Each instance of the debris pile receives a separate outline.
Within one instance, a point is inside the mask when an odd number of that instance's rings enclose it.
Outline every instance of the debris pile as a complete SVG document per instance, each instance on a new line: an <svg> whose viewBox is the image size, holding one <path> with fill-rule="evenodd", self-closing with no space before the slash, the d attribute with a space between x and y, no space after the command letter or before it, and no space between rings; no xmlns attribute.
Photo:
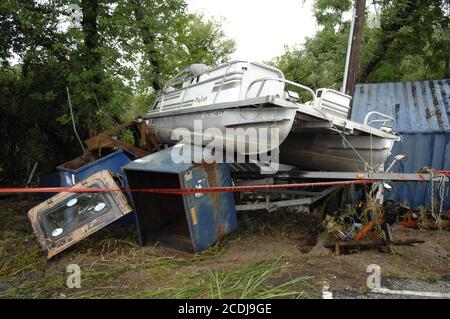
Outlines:
<svg viewBox="0 0 450 319"><path fill-rule="evenodd" d="M337 181L304 183L305 177L301 171L298 178L290 179L282 174L261 178L258 171L245 167L231 175L232 165L217 163L208 159L192 159L191 163L175 163L172 158L172 150L180 146L162 149L151 129L144 120L129 122L104 132L85 141L87 148L82 156L60 165L52 178L42 179L50 183L46 184L40 183L40 187L66 187L65 192L41 199L46 200L29 211L29 218L39 242L49 258L101 228L113 223L136 223L138 232L138 239L141 244L160 243L179 250L197 252L207 248L237 228L236 211L261 210L271 211L285 207L307 211L324 198L333 197L337 203L343 186L361 184L371 184L370 190L356 206L349 205L324 218L323 226L329 238L324 247L335 249L336 254L366 247L388 247L395 245L409 245L424 242L416 239L394 240L391 225L425 229L449 229L449 212L442 214L442 200L435 201L441 205L430 212L421 209L414 211L405 205L388 201L383 206L383 190L393 188L383 181L387 178L362 177L356 172L356 180L342 180L342 172ZM132 191L150 188L166 190L185 189L194 192L178 193L173 197L166 192L152 194ZM432 176L442 176L438 188L441 195L445 193L446 172L431 171L432 188L435 182ZM228 190L206 195L197 189L220 188ZM193 156L205 153L202 146L194 146ZM236 197L229 189L233 187L239 189Z"/></svg>
<svg viewBox="0 0 450 319"><path fill-rule="evenodd" d="M87 149L83 155L57 167L57 171L49 177L44 177L40 183L40 187L70 187L69 192L40 194L40 198L45 201L30 210L28 215L36 236L42 248L50 258L101 228L113 223L136 223L136 216L132 212L130 188L123 168L132 161L143 157L160 149L150 129L144 121L131 121L86 140ZM101 189L105 192L96 192ZM91 193L88 189L94 189Z"/></svg>
<svg viewBox="0 0 450 319"><path fill-rule="evenodd" d="M392 245L410 245L418 243L423 243L423 241L415 239L401 240L395 240L393 236L391 225L399 220L392 220L392 207L388 205L384 206L380 204L374 199L369 197L366 202L359 202L356 208L348 207L351 209L338 211L332 216L326 216L323 222L324 228L328 235L328 241L324 243L325 247L333 249L338 254L363 248L384 247L388 248Z"/></svg>
<svg viewBox="0 0 450 319"><path fill-rule="evenodd" d="M175 163L172 158L172 151L177 146L161 149L151 130L144 121L133 121L102 133L86 141L87 149L82 156L58 166L54 185L41 185L48 186L65 187L64 191L52 196L30 210L28 216L38 241L49 259L102 228L114 223L134 223L137 229L138 241L142 245L159 243L177 250L192 252L199 252L209 247L237 228L236 212L233 192L225 192L208 194L197 192L198 189L213 187L232 187L232 182L229 166L206 158L188 163ZM156 193L152 194L138 191L146 188L188 190L181 194ZM205 155L201 146L192 153ZM188 189L197 191L192 193Z"/></svg>
<svg viewBox="0 0 450 319"><path fill-rule="evenodd" d="M407 203L400 203L393 201L387 201L385 205L386 216L389 216L390 220L408 228L422 229L427 230L450 230L450 211L434 212L429 211L422 207L415 210L412 210Z"/></svg>

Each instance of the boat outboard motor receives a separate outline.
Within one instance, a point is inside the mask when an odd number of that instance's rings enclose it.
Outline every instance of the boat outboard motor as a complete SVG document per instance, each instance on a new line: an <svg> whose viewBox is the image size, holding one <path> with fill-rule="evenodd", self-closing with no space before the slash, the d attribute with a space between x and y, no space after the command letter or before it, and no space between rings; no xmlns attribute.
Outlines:
<svg viewBox="0 0 450 319"><path fill-rule="evenodd" d="M187 69L186 67L187 75L193 78L190 80L190 84L199 82L200 80L200 75L205 72L208 68L208 66L200 61L200 63L190 65Z"/></svg>
<svg viewBox="0 0 450 319"><path fill-rule="evenodd" d="M196 63L198 64L193 64L188 67L188 72L194 77L199 75L205 72L208 68L208 67L206 64L202 63Z"/></svg>

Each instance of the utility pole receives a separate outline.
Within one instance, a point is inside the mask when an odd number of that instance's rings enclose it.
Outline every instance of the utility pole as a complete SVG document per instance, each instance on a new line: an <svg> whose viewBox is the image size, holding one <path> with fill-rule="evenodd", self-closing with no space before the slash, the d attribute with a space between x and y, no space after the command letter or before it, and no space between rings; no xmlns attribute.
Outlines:
<svg viewBox="0 0 450 319"><path fill-rule="evenodd" d="M345 71L342 92L351 96L353 96L356 82L360 52L361 43L362 39L364 23L366 0L355 0L353 11L353 15L351 28L349 38Z"/></svg>

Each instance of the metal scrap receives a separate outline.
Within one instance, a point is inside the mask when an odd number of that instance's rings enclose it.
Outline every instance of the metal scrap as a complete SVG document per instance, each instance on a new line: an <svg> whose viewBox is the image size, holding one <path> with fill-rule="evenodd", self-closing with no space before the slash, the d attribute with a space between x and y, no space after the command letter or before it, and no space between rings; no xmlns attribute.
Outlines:
<svg viewBox="0 0 450 319"><path fill-rule="evenodd" d="M147 125L145 121L130 121L116 127L105 131L100 134L85 141L89 151L95 151L104 148L122 149L127 151L132 154L137 158L139 158L148 155L154 151L159 151L160 147L151 129ZM131 129L136 136L138 141L133 145L123 141L118 138L122 132Z"/></svg>

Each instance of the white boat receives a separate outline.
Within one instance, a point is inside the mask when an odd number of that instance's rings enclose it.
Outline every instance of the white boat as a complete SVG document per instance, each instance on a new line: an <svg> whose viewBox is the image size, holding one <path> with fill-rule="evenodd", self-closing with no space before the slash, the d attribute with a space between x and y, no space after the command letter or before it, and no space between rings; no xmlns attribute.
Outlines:
<svg viewBox="0 0 450 319"><path fill-rule="evenodd" d="M369 113L364 123L356 123L348 120L351 97L331 89L320 89L315 92L308 87L285 79L283 73L274 67L255 62L234 61L210 68L203 64L195 64L184 70L168 82L147 113L146 120L160 143L173 144L180 142L179 128L190 135L189 143L205 145L213 139L241 154L261 154L280 148L280 162L306 169L334 171L361 170L374 170L384 163L390 152L395 141L399 141L400 137L392 131L391 127L394 120L389 116L375 112ZM300 96L296 92L285 90L289 87L295 87L310 95L311 101L299 104ZM267 132L266 136L248 134L250 130ZM375 123L382 124L375 127Z"/></svg>

